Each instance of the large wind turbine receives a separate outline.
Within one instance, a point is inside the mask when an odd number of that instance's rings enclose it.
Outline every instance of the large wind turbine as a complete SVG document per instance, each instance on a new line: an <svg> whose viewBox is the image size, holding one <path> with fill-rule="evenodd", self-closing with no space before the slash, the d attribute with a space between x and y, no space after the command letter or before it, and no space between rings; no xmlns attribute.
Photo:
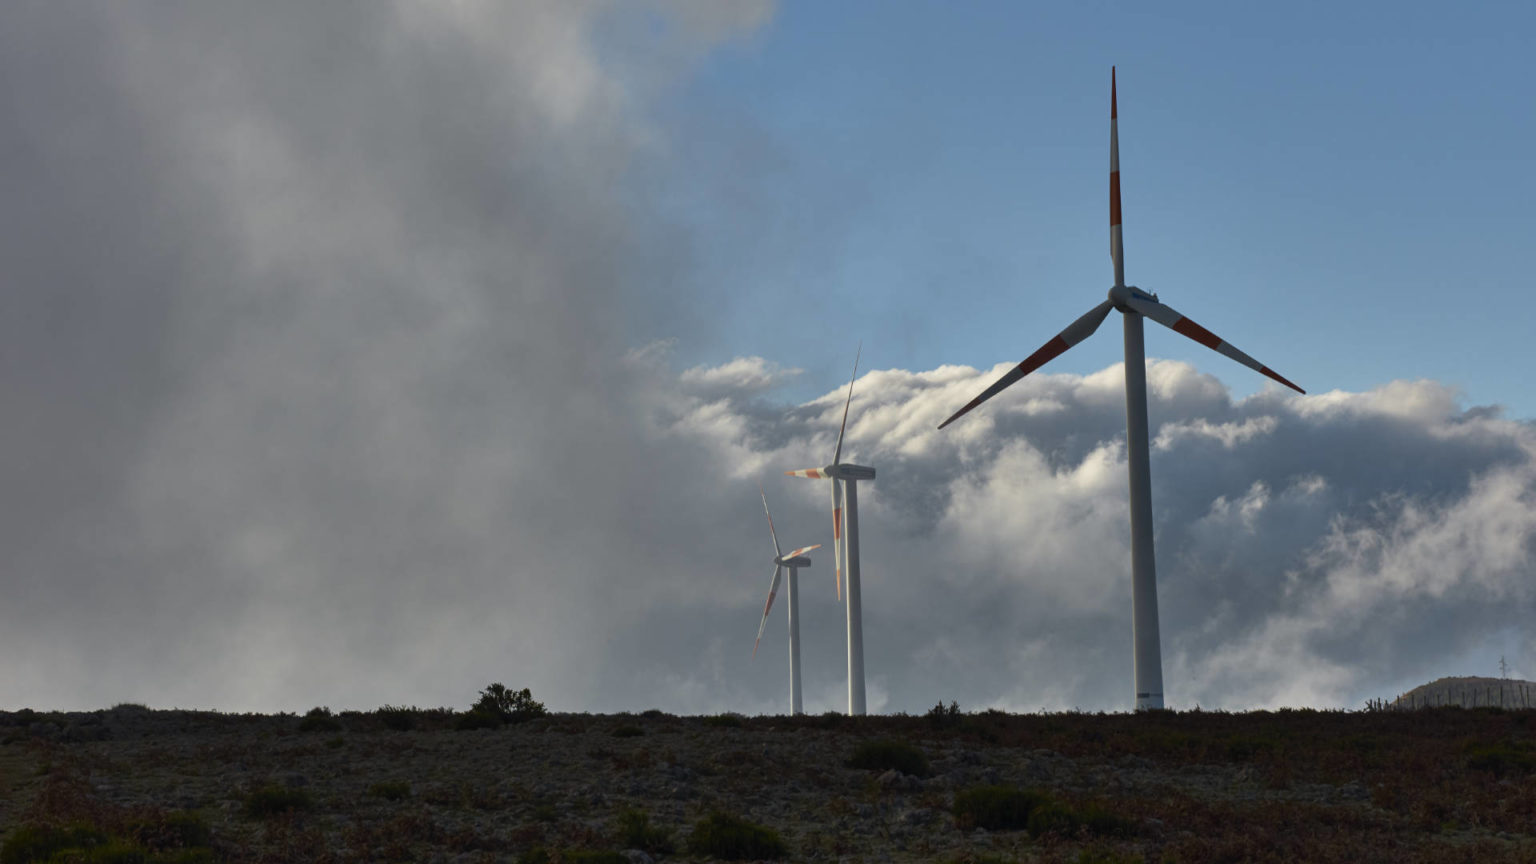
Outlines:
<svg viewBox="0 0 1536 864"><path fill-rule="evenodd" d="M774 572L753 651L754 658L765 628L766 622L779 585L781 573L788 569L786 605L788 609L790 668L791 714L803 714L801 694L798 608L797 591L797 572L799 568L810 566L811 560L803 555L807 552L820 548L820 544L799 548L786 555L781 554L765 495L760 486L760 492L767 517L774 548Z"/></svg>
<svg viewBox="0 0 1536 864"><path fill-rule="evenodd" d="M859 542L857 510L857 480L875 480L876 472L874 468L841 462L841 451L861 346L856 357L832 463L826 467L788 471L785 475L813 479L830 479L834 525L834 550L837 590L846 603L848 683L848 715L866 714L861 609ZM844 563L847 571L847 597L842 597L841 583ZM846 543L841 542L846 527Z"/></svg>
<svg viewBox="0 0 1536 864"><path fill-rule="evenodd" d="M941 429L1093 333L1113 309L1123 313L1130 515L1132 542L1134 672L1137 710L1160 709L1164 706L1151 511L1147 406L1142 318L1148 318L1190 338L1298 392L1305 391L1146 292L1125 284L1122 239L1115 77L1112 66L1110 161L1110 246L1115 282L1106 300L1082 316L940 425Z"/></svg>

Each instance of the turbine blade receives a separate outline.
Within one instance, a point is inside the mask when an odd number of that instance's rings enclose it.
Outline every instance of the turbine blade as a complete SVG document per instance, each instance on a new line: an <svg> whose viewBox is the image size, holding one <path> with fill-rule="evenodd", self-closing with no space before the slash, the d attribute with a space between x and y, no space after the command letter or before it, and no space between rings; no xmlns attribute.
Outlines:
<svg viewBox="0 0 1536 864"><path fill-rule="evenodd" d="M830 476L822 469L811 468L813 469L805 469L793 470L784 472L786 476L814 479L823 479Z"/></svg>
<svg viewBox="0 0 1536 864"><path fill-rule="evenodd" d="M771 535L773 541L775 557L781 557L781 552L774 528L765 493L760 482L760 493L770 529Z"/></svg>
<svg viewBox="0 0 1536 864"><path fill-rule="evenodd" d="M754 658L763 633L768 615L776 595L782 570L781 566L776 566L765 605L762 618L753 651Z"/></svg>
<svg viewBox="0 0 1536 864"><path fill-rule="evenodd" d="M862 348L862 342L860 342L856 354L856 358L850 382L848 395L845 401L845 408L834 454L832 465L840 464L840 455L851 398L853 394L853 386L856 376L859 358Z"/></svg>
<svg viewBox="0 0 1536 864"><path fill-rule="evenodd" d="M816 544L810 546L802 547L794 550L786 557L791 558L798 557L813 550L820 548L822 544Z"/></svg>
<svg viewBox="0 0 1536 864"><path fill-rule="evenodd" d="M1170 307L1133 290L1126 304L1136 312L1234 360L1304 395L1306 391Z"/></svg>
<svg viewBox="0 0 1536 864"><path fill-rule="evenodd" d="M1101 324L1113 307L1111 301L1106 300L1079 318L978 396L938 426L941 430L974 408L1091 335Z"/></svg>
<svg viewBox="0 0 1536 864"><path fill-rule="evenodd" d="M842 485L840 480L834 478L831 483L834 526L835 582L838 601L842 601L841 588L842 552L841 542L842 526Z"/></svg>
<svg viewBox="0 0 1536 864"><path fill-rule="evenodd" d="M1124 285L1123 239L1122 241L1120 182L1118 156L1117 105L1115 69L1112 65L1111 131L1110 137L1110 252L1114 268L1115 285Z"/></svg>

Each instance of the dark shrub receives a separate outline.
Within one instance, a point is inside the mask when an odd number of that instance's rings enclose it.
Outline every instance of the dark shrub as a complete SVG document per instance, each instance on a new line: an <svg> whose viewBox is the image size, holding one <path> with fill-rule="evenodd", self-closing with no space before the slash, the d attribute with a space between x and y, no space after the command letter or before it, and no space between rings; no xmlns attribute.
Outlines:
<svg viewBox="0 0 1536 864"><path fill-rule="evenodd" d="M129 828L129 833L146 846L158 849L188 849L207 846L212 843L212 831L204 818L197 813L185 811L171 811L158 816L133 823Z"/></svg>
<svg viewBox="0 0 1536 864"><path fill-rule="evenodd" d="M415 728L417 719L418 709L401 706L383 705L374 712L385 728L396 731L407 731Z"/></svg>
<svg viewBox="0 0 1536 864"><path fill-rule="evenodd" d="M638 737L644 735L644 730L637 726L633 725L620 725L612 730L610 734L614 737Z"/></svg>
<svg viewBox="0 0 1536 864"><path fill-rule="evenodd" d="M1051 802L1051 797L1043 793L1005 785L987 785L968 788L956 794L952 810L958 826L965 829L980 827L990 830L1017 830L1029 827L1029 818L1036 808Z"/></svg>
<svg viewBox="0 0 1536 864"><path fill-rule="evenodd" d="M527 687L518 692L510 690L498 682L490 685L483 690L473 710L484 711L500 717L507 722L521 722L543 716L547 713L544 704L532 699L531 692Z"/></svg>
<svg viewBox="0 0 1536 864"><path fill-rule="evenodd" d="M877 739L862 742L848 760L849 767L867 770L882 771L893 769L915 777L927 777L931 772L923 750L904 742L886 739Z"/></svg>
<svg viewBox="0 0 1536 864"><path fill-rule="evenodd" d="M733 713L723 713L718 715L708 716L702 719L705 725L714 727L737 728L743 726L743 720L741 716Z"/></svg>
<svg viewBox="0 0 1536 864"><path fill-rule="evenodd" d="M651 826L648 813L641 810L625 810L618 815L618 844L625 849L638 849L654 854L666 854L674 851L674 844L670 832L658 827Z"/></svg>
<svg viewBox="0 0 1536 864"><path fill-rule="evenodd" d="M31 862L44 862L56 857L66 858L69 853L78 853L100 847L109 841L105 834L87 826L58 827L52 826L23 825L15 830L0 850L0 864L27 864Z"/></svg>
<svg viewBox="0 0 1536 864"><path fill-rule="evenodd" d="M925 717L929 724L936 727L946 727L956 725L960 721L962 714L956 701L952 701L947 708L941 700L926 713Z"/></svg>
<svg viewBox="0 0 1536 864"><path fill-rule="evenodd" d="M312 801L307 793L303 789L274 784L270 784L258 788L249 793L246 799L246 811L249 815L257 817L266 817L299 810L307 809L312 806Z"/></svg>
<svg viewBox="0 0 1536 864"><path fill-rule="evenodd" d="M688 841L689 851L697 854L716 857L728 860L779 859L787 854L785 843L775 831L720 812L716 812L696 823Z"/></svg>
<svg viewBox="0 0 1536 864"><path fill-rule="evenodd" d="M492 728L499 728L504 722L500 715L492 712L481 710L477 708L460 715L455 722L455 728L461 730L470 730Z"/></svg>
<svg viewBox="0 0 1536 864"><path fill-rule="evenodd" d="M1536 755L1526 748L1504 744L1493 744L1489 745L1475 745L1467 748L1467 766L1472 769L1490 772L1499 777L1528 774L1536 769Z"/></svg>
<svg viewBox="0 0 1536 864"><path fill-rule="evenodd" d="M403 781L381 781L370 786L367 791L368 795L390 801L398 801L411 797L411 786L409 782Z"/></svg>
<svg viewBox="0 0 1536 864"><path fill-rule="evenodd" d="M1026 827L1031 835L1040 836L1050 833L1066 836L1075 833L1079 823L1076 815L1070 808L1058 801L1051 800L1040 804L1031 811L1027 820Z"/></svg>
<svg viewBox="0 0 1536 864"><path fill-rule="evenodd" d="M332 714L328 707L319 706L311 709L299 723L298 730L302 732L340 731L342 727L339 721Z"/></svg>
<svg viewBox="0 0 1536 864"><path fill-rule="evenodd" d="M629 864L629 859L617 851L608 851L578 850L564 852L561 857L561 861L567 864Z"/></svg>
<svg viewBox="0 0 1536 864"><path fill-rule="evenodd" d="M1090 834L1097 836L1130 836L1136 833L1137 825L1134 821L1111 811L1100 805L1090 804L1079 808L1076 812L1077 821Z"/></svg>

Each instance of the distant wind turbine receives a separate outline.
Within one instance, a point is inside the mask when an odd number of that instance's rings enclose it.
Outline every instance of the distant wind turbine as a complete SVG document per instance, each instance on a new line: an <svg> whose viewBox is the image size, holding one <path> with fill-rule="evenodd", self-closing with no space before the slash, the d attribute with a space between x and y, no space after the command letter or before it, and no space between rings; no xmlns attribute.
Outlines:
<svg viewBox="0 0 1536 864"><path fill-rule="evenodd" d="M1115 280L1107 299L1065 329L940 425L941 429L1094 333L1112 309L1123 314L1130 513L1132 544L1134 676L1137 711L1164 708L1151 510L1147 405L1142 318L1149 318L1298 392L1305 391L1146 292L1125 284L1122 239L1115 76L1112 66L1110 161L1110 246Z"/></svg>
<svg viewBox="0 0 1536 864"><path fill-rule="evenodd" d="M774 548L774 572L753 651L754 658L763 634L767 619L779 585L781 573L788 570L786 603L788 610L790 669L791 715L803 714L801 695L797 583L798 568L811 566L811 560L803 555L808 552L820 548L821 544L798 548L787 555L782 555L765 495L760 486L760 492L767 517Z"/></svg>
<svg viewBox="0 0 1536 864"><path fill-rule="evenodd" d="M786 471L787 476L815 479L830 479L834 525L834 556L837 560L835 577L840 599L846 599L848 683L848 715L866 714L861 607L859 544L857 508L857 480L875 480L876 469L841 462L841 450L862 345L858 349L832 463L827 467ZM847 570L847 598L842 597L841 580L844 562ZM841 542L846 527L846 544Z"/></svg>

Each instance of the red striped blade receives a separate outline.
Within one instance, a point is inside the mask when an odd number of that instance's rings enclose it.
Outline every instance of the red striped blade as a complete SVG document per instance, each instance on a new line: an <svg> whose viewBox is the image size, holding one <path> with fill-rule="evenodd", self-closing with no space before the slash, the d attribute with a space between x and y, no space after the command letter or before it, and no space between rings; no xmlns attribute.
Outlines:
<svg viewBox="0 0 1536 864"><path fill-rule="evenodd" d="M1299 393L1306 394L1304 390L1245 353L1221 339L1213 333L1165 304L1142 299L1133 294L1127 302L1131 308L1142 315L1256 371Z"/></svg>
<svg viewBox="0 0 1536 864"><path fill-rule="evenodd" d="M822 479L828 477L824 470L812 468L814 469L805 469L793 470L784 472L786 476L814 479Z"/></svg>
<svg viewBox="0 0 1536 864"><path fill-rule="evenodd" d="M753 651L754 658L765 628L767 619L775 598L781 575L782 567L776 566L765 605Z"/></svg>
<svg viewBox="0 0 1536 864"><path fill-rule="evenodd" d="M794 550L786 557L791 558L798 557L810 551L821 548L822 544L815 544L813 545L799 548Z"/></svg>
<svg viewBox="0 0 1536 864"><path fill-rule="evenodd" d="M1059 334L1003 376L978 396L938 426L942 429L987 400L1089 336L1098 328L1113 307L1112 303L1106 300L1075 321Z"/></svg>
<svg viewBox="0 0 1536 864"><path fill-rule="evenodd" d="M856 379L858 363L862 348L862 342L860 342L856 353L856 358L849 386L849 390L845 403L845 408L834 453L834 458L831 464L835 466L840 464L840 453L845 431L849 407L853 393L853 386Z"/></svg>
<svg viewBox="0 0 1536 864"><path fill-rule="evenodd" d="M1115 70L1112 65L1111 137L1110 143L1110 251L1114 268L1115 285L1124 285L1123 238L1120 182L1118 156L1117 101L1115 75Z"/></svg>
<svg viewBox="0 0 1536 864"><path fill-rule="evenodd" d="M771 535L773 542L775 557L781 557L780 547L776 537L776 533L766 499L767 498L760 482L760 493L770 529Z"/></svg>

